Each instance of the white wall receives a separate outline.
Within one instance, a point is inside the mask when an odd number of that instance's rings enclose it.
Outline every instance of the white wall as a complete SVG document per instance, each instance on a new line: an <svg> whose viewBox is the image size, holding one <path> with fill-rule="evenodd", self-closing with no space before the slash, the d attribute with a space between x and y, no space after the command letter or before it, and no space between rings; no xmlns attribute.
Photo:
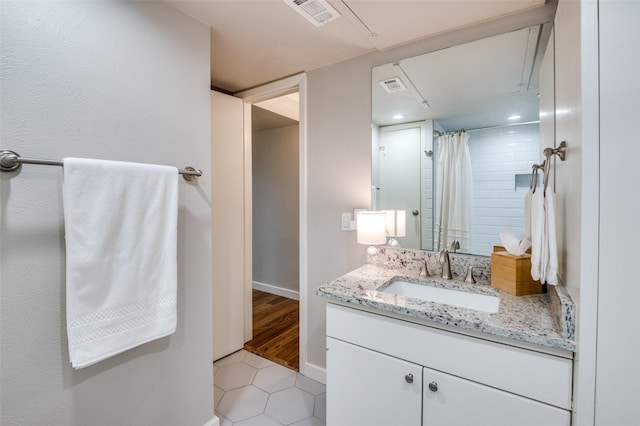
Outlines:
<svg viewBox="0 0 640 426"><path fill-rule="evenodd" d="M275 287L272 291L295 298L299 290L299 166L299 125L290 126L253 132L252 141L253 185L253 282Z"/></svg>
<svg viewBox="0 0 640 426"><path fill-rule="evenodd" d="M73 156L199 167L205 173L196 187L181 180L179 187L178 296L178 327L172 336L154 341L82 370L73 371L68 360L65 326L65 266L60 167L25 165L20 173L0 173L0 258L1 373L0 392L2 425L33 424L84 425L201 425L213 418L211 315L209 144L209 28L160 2L0 2L1 65L0 69L1 149L13 149L23 156L57 159Z"/></svg>
<svg viewBox="0 0 640 426"><path fill-rule="evenodd" d="M508 127L470 132L469 145L472 167L473 189L473 220L471 253L487 255L493 251L493 245L501 245L499 233L506 230L517 236L522 235L524 230L524 198L529 189L529 179L524 188L515 189L515 174L531 175L531 164L541 164L542 150L540 143L538 123L518 126ZM542 172L538 181L542 183Z"/></svg>
<svg viewBox="0 0 640 426"><path fill-rule="evenodd" d="M640 151L635 141L637 112L640 108L640 92L636 77L640 71L640 59L631 53L637 51L635 18L640 14L640 4L636 2L614 1L565 1L559 3L556 19L556 132L558 141L566 140L568 145L567 161L558 165L557 187L564 201L560 211L560 220L564 225L562 232L562 273L568 286L578 303L578 349L574 371L575 424L581 426L627 425L640 423L640 411L637 405L637 396L640 392L640 371L637 366L639 324L636 312L640 290L632 277L634 264L638 261L637 240L640 236L637 213L640 206L631 186L625 185L636 165Z"/></svg>
<svg viewBox="0 0 640 426"><path fill-rule="evenodd" d="M558 235L559 273L577 304L578 310L577 339L578 349L574 361L574 423L578 425L593 425L596 358L597 286L599 232L598 228L599 192L598 141L597 20L597 3L565 0L559 3L555 20L555 91L556 143L565 140L568 144L566 162L556 161L556 179Z"/></svg>
<svg viewBox="0 0 640 426"><path fill-rule="evenodd" d="M640 74L640 57L638 53L637 18L640 14L640 2L601 0L599 4L600 96L600 247L598 302L597 359L595 417L597 426L640 424L640 408L637 403L640 392L640 369L637 364L640 350L640 321L637 314L640 297L640 287L634 275L639 253L640 227L638 216L640 205L637 188L633 180L640 156L637 132L637 119L640 108L640 86L637 79ZM584 188L585 193L592 188Z"/></svg>
<svg viewBox="0 0 640 426"><path fill-rule="evenodd" d="M315 294L315 290L323 284L363 264L364 247L357 244L355 232L341 231L341 212L351 212L356 207L369 208L371 188L371 96L370 83L371 62L365 56L356 59L310 72L307 78L308 107L307 114L307 164L308 260L307 281L308 285L307 334L307 346L301 350L307 351L308 366L301 366L301 371L322 369L326 366L325 343L326 329L325 299Z"/></svg>

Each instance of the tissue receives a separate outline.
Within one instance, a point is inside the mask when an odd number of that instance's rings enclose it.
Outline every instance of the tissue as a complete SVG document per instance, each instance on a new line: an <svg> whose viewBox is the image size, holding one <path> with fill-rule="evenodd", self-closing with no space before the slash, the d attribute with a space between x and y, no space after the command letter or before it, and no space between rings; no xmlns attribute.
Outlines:
<svg viewBox="0 0 640 426"><path fill-rule="evenodd" d="M502 244L505 248L508 253L517 256L522 256L531 246L531 241L526 238L518 238L512 234L508 232L500 232L499 236Z"/></svg>

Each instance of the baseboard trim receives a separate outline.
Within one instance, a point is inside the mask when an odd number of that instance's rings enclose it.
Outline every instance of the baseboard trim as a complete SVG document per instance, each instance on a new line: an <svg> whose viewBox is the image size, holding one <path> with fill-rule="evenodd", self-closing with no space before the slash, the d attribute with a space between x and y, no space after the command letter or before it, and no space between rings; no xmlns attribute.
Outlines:
<svg viewBox="0 0 640 426"><path fill-rule="evenodd" d="M213 417L213 418L203 425L204 426L220 426L220 421L218 417L216 416Z"/></svg>
<svg viewBox="0 0 640 426"><path fill-rule="evenodd" d="M252 283L252 287L257 290L284 297L295 300L300 300L300 295L298 291L287 289L269 284L253 281Z"/></svg>
<svg viewBox="0 0 640 426"><path fill-rule="evenodd" d="M316 381L321 383L326 384L326 368L321 367L317 365L307 362L306 362L300 366L300 373L305 376Z"/></svg>

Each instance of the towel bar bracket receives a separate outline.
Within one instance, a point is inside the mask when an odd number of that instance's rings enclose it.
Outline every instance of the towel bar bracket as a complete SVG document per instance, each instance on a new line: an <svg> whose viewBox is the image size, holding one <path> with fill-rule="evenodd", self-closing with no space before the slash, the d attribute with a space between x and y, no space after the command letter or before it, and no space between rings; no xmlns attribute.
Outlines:
<svg viewBox="0 0 640 426"><path fill-rule="evenodd" d="M15 152L10 150L0 150L0 171L5 172L10 172L18 170L23 164L33 164L46 165L63 166L63 162L54 160L38 159L28 158L22 157ZM202 176L202 171L190 166L188 166L183 169L179 169L178 173L182 175L187 182L192 182L197 181L197 177Z"/></svg>
<svg viewBox="0 0 640 426"><path fill-rule="evenodd" d="M19 155L13 151L7 150L2 150L0 153L0 170L5 172L9 172L17 170L22 164L18 161Z"/></svg>
<svg viewBox="0 0 640 426"><path fill-rule="evenodd" d="M559 144L558 148L546 148L543 152L544 156L548 158L554 155L558 155L561 161L565 161L566 155L566 141L563 141Z"/></svg>

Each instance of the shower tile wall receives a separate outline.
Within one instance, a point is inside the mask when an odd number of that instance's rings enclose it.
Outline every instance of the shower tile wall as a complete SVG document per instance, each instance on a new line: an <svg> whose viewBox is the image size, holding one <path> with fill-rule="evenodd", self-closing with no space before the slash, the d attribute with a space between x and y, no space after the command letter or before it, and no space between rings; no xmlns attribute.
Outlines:
<svg viewBox="0 0 640 426"><path fill-rule="evenodd" d="M433 245L434 201L434 183L433 179L434 171L434 162L436 158L434 154L434 143L433 138L434 124L433 120L425 120L425 129L423 137L425 141L424 151L433 151L431 156L421 156L422 160L422 198L421 210L422 218L422 249L431 249ZM407 212L408 216L411 213Z"/></svg>
<svg viewBox="0 0 640 426"><path fill-rule="evenodd" d="M469 146L471 156L474 192L474 203L472 249L473 253L491 253L493 245L500 245L499 232L506 230L519 237L523 232L524 222L524 197L529 187L515 189L515 174L530 174L532 164L542 162L542 147L540 147L539 124L532 124L498 129L490 129L470 133Z"/></svg>

